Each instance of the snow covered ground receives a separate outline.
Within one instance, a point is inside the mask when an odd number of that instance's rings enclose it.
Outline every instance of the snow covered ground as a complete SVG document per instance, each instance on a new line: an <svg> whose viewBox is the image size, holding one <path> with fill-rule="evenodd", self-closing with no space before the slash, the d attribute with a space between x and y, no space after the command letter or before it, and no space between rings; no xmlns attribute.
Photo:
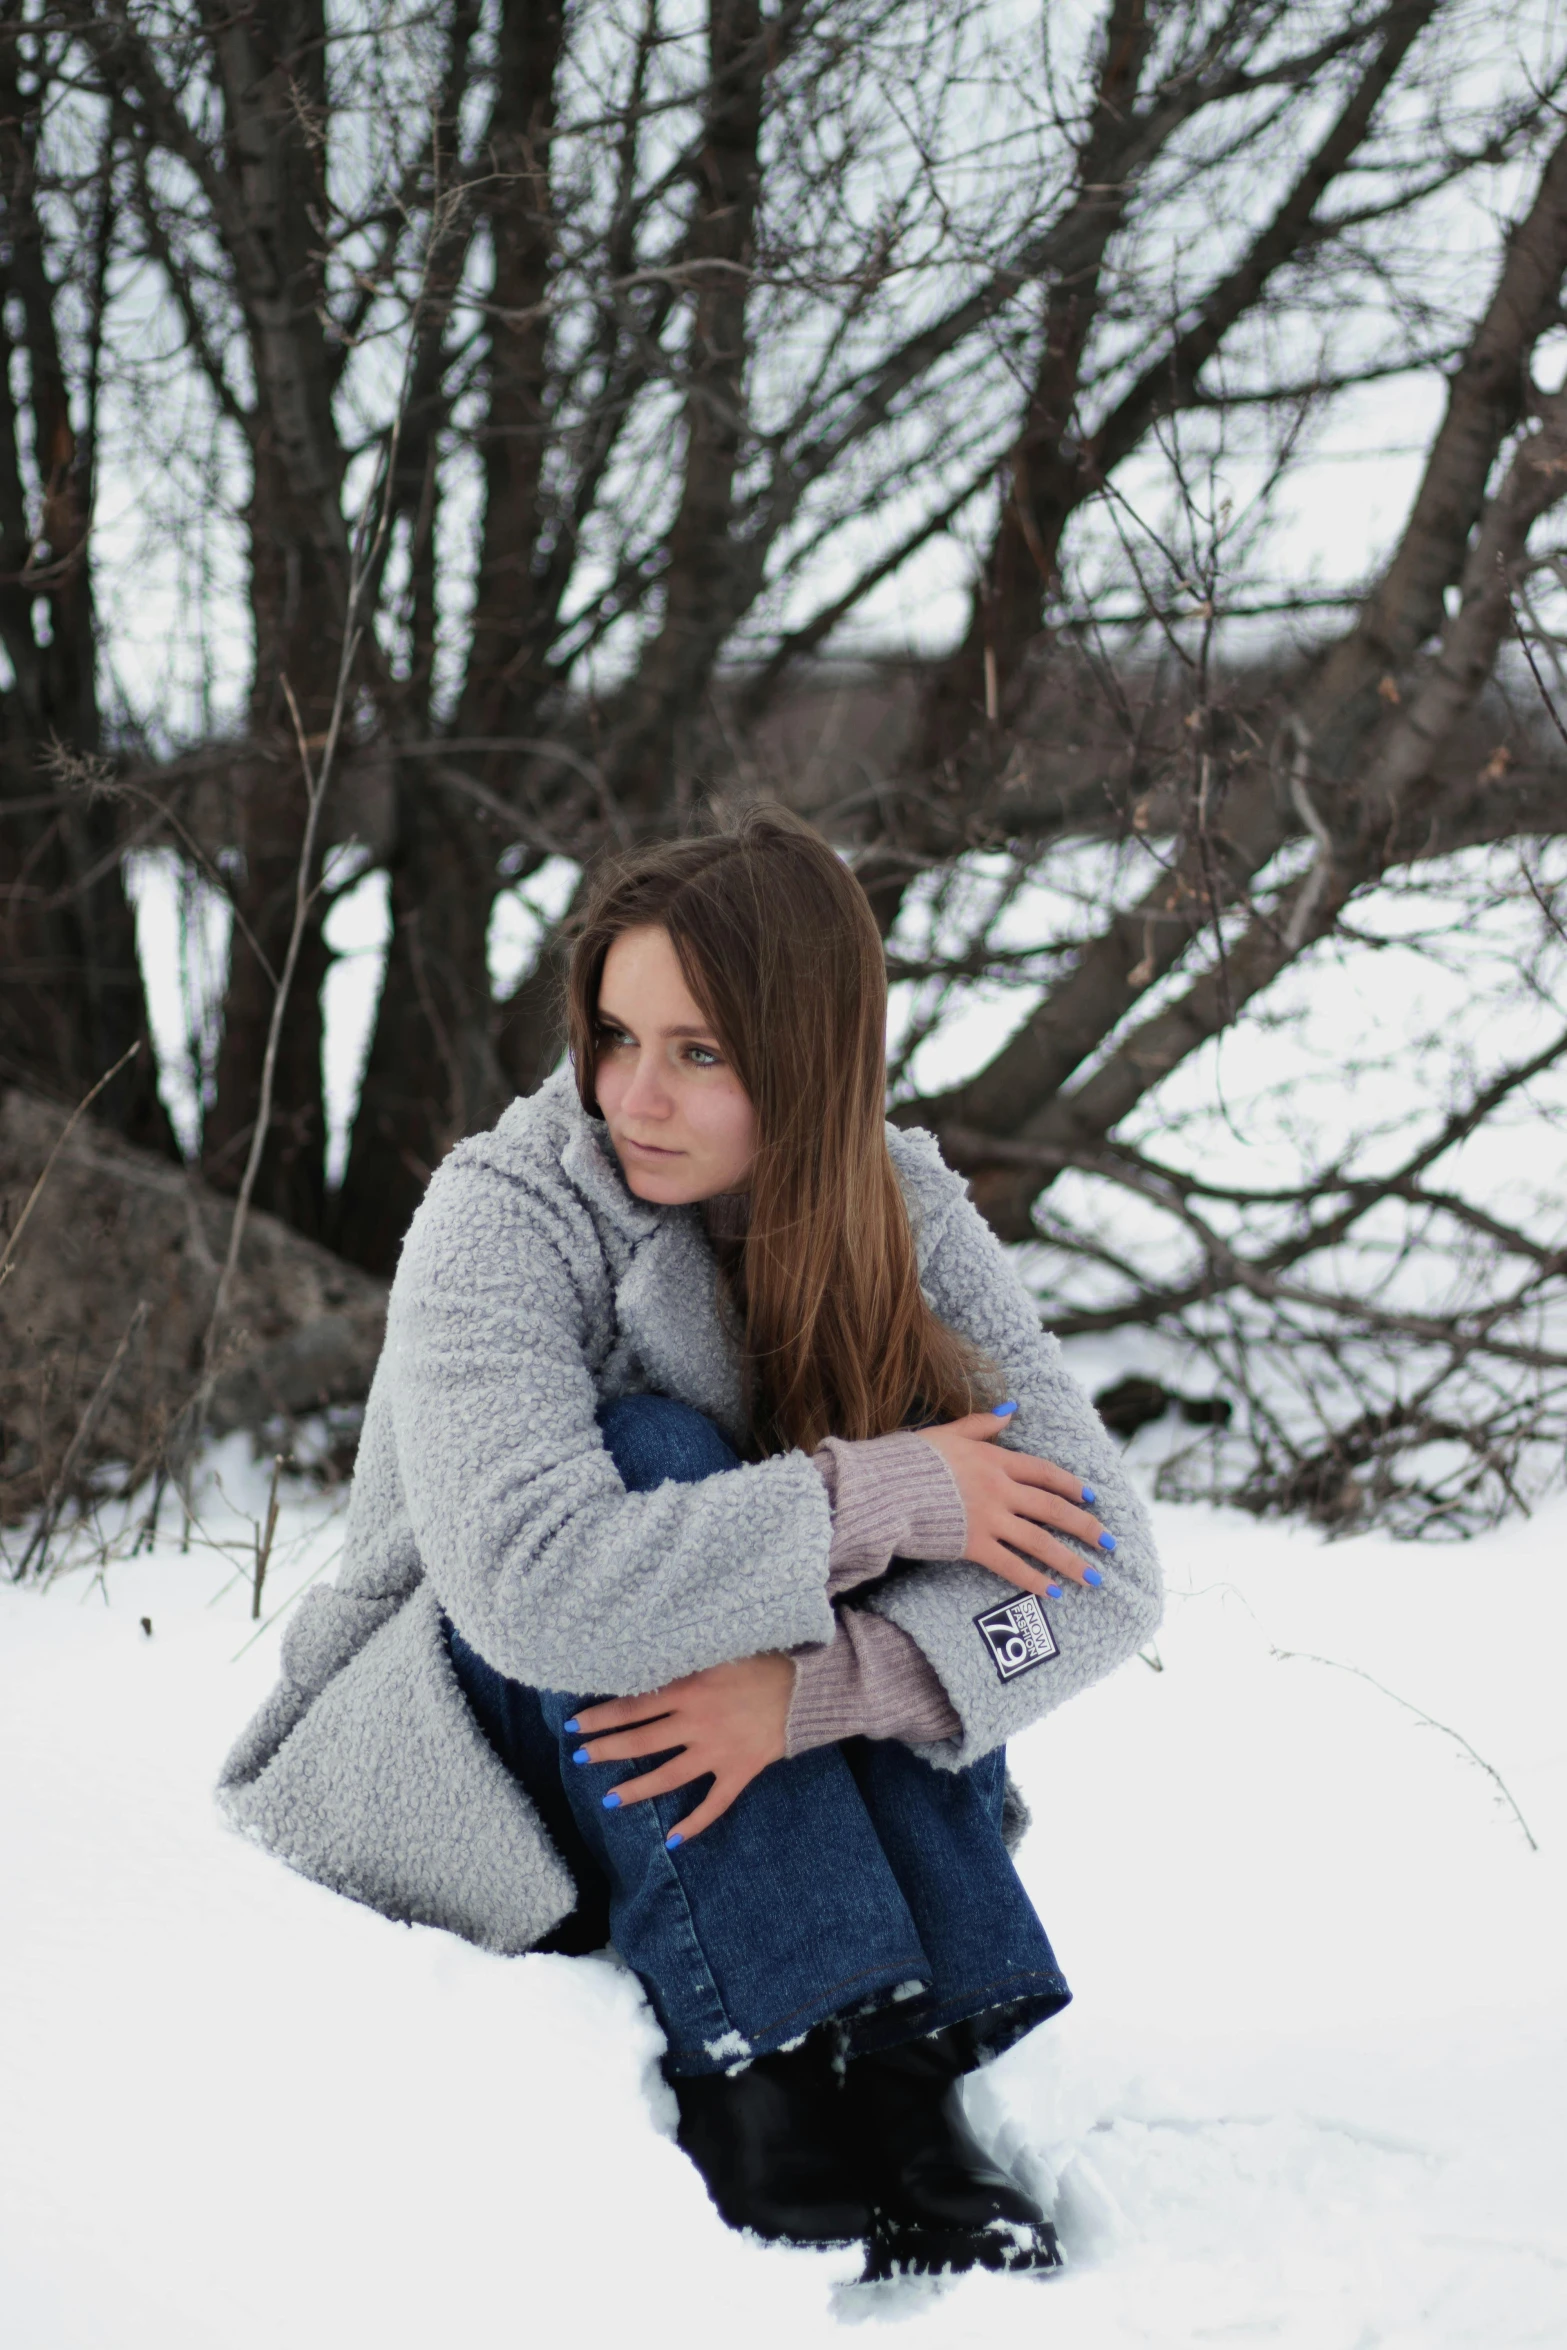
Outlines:
<svg viewBox="0 0 1567 2350"><path fill-rule="evenodd" d="M273 1677L277 1624L252 1639L247 1592L219 1551L176 1547L0 1595L0 2341L23 2350L373 2350L546 2339L752 2350L825 2342L857 2320L896 2324L909 2350L1047 2341L1057 2350L1208 2342L1302 2350L1407 2350L1567 2342L1567 1712L1558 1693L1567 1644L1567 1505L1461 1549L1400 1549L1373 1537L1337 1545L1198 1509L1161 1513L1173 1591L1157 1672L1138 1662L1023 1740L1013 1757L1037 1817L1021 1863L1078 1997L984 2079L971 2100L1051 2195L1070 2265L1059 2278L856 2289L854 2256L771 2252L727 2235L667 2133L653 2028L634 1981L605 1960L493 1959L437 1932L399 1928L295 1878L219 1827L208 1790L223 1749ZM341 1522L304 1490L287 1500L268 1610L329 1565ZM205 1523L232 1535L263 1509L264 1479L238 1439L221 1449ZM1457 1730L1503 1777L1540 1845L1535 1852L1486 1771L1408 1705Z"/></svg>

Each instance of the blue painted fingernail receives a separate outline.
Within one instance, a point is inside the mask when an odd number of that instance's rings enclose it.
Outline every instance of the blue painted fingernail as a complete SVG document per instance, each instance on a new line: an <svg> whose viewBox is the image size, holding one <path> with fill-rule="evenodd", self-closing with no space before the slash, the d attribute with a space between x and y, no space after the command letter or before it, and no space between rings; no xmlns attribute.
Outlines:
<svg viewBox="0 0 1567 2350"><path fill-rule="evenodd" d="M1117 1539L1113 1534L1107 1531L1102 1531L1098 1538L1098 1546L1108 1552L1113 1552L1117 1547Z"/></svg>
<svg viewBox="0 0 1567 2350"><path fill-rule="evenodd" d="M1097 1568L1089 1567L1084 1572L1084 1582L1093 1587L1098 1587L1102 1585L1104 1579Z"/></svg>
<svg viewBox="0 0 1567 2350"><path fill-rule="evenodd" d="M566 1733L577 1735L580 1731L580 1721L574 1717L564 1722L563 1728Z"/></svg>
<svg viewBox="0 0 1567 2350"><path fill-rule="evenodd" d="M1063 1594L1063 1588L1058 1584L1048 1584L1046 1588L1046 1595L1053 1598L1060 1598Z"/></svg>
<svg viewBox="0 0 1567 2350"><path fill-rule="evenodd" d="M619 1808L622 1800L618 1792L611 1790L602 1797L602 1806L607 1809Z"/></svg>
<svg viewBox="0 0 1567 2350"><path fill-rule="evenodd" d="M679 1832L672 1832L665 1838L666 1848L672 1850L683 1844L684 1838Z"/></svg>
<svg viewBox="0 0 1567 2350"><path fill-rule="evenodd" d="M574 1751L571 1758L574 1764L583 1765L590 1763L591 1758L589 1751L586 1747L580 1747Z"/></svg>
<svg viewBox="0 0 1567 2350"><path fill-rule="evenodd" d="M1082 1505L1091 1507L1096 1502L1097 1496L1093 1488L1083 1485L1081 1496ZM575 1725L567 1725L568 1729Z"/></svg>
<svg viewBox="0 0 1567 2350"><path fill-rule="evenodd" d="M1015 1400L1008 1400L994 1407L994 1416L1001 1417L1009 1416L1015 1413L1019 1407Z"/></svg>

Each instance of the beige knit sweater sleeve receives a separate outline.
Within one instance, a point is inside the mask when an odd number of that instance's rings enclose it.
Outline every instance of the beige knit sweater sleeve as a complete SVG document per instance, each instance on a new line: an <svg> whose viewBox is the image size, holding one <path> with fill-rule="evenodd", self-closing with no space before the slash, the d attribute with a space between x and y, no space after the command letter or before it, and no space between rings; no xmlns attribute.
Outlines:
<svg viewBox="0 0 1567 2350"><path fill-rule="evenodd" d="M902 1431L863 1442L829 1438L813 1456L833 1509L833 1537L829 1556L828 1593L834 1599L884 1574L895 1555L919 1560L961 1557L966 1528L961 1495L939 1452L913 1432ZM790 1756L855 1735L932 1743L958 1735L961 1725L933 1669L910 1637L882 1617L843 1607L832 1642L794 1652L796 1682L785 1735Z"/></svg>

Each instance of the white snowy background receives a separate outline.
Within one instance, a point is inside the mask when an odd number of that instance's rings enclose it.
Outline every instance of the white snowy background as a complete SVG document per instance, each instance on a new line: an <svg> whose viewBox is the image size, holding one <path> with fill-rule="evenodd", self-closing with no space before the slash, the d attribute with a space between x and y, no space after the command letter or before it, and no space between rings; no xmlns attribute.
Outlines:
<svg viewBox="0 0 1567 2350"><path fill-rule="evenodd" d="M1037 1816L1020 1864L1076 1992L1075 2004L984 2076L971 2104L1054 2205L1069 2265L1059 2277L857 2288L855 2255L769 2250L727 2234L671 2139L654 2026L634 1980L605 1959L493 1958L437 1931L399 1927L295 1877L220 1826L208 1792L226 1744L274 1677L279 1610L335 1557L342 1508L302 1483L286 1494L259 1638L240 1570L268 1485L244 1438L212 1453L188 1553L172 1505L153 1554L0 1591L0 2341L17 2350L403 2350L436 2343L618 2341L748 2350L826 2342L857 2320L894 2324L908 2349L1045 2342L1064 2350L1208 2342L1299 2350L1483 2350L1567 2341L1567 2033L1562 2000L1567 1911L1567 1726L1558 1688L1567 1638L1566 1503L1465 1547L1398 1547L1376 1536L1336 1543L1199 1508L1159 1512L1172 1590L1156 1671L1141 1660L1018 1741L1013 1760ZM1409 1706L1458 1731L1503 1777L1540 1847L1534 1851L1488 1773Z"/></svg>

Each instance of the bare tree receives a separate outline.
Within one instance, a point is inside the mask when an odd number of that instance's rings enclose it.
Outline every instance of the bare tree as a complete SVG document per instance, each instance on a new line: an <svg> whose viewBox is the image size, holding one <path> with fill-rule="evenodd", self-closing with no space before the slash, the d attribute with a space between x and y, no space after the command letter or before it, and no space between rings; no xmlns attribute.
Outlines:
<svg viewBox="0 0 1567 2350"><path fill-rule="evenodd" d="M0 44L35 103L27 153L49 188L41 316L58 318L73 257L98 253L95 402L156 428L176 368L219 454L182 495L225 556L184 570L191 612L237 575L250 637L245 679L164 728L120 686L114 722L49 722L134 788L93 877L112 898L127 834L168 841L232 901L236 923L203 1166L231 1188L247 1155L306 816L285 700L323 734L344 655L348 527L363 474L392 451L392 521L353 666L351 720L311 892L350 837L390 891L385 976L341 1187L326 1187L319 994L329 955L313 911L277 1067L256 1200L384 1272L434 1163L553 1063L556 936L501 1001L487 951L496 901L549 862L694 824L713 792L782 791L857 859L913 1002L894 1114L935 1127L1003 1238L1037 1250L1061 1327L1085 1337L1134 1326L1205 1357L1235 1403L1221 1482L1260 1503L1393 1504L1396 1460L1487 1421L1474 1382L1504 1358L1535 1381L1532 1430L1409 1484L1411 1513L1490 1509L1549 1420L1549 1341L1517 1336L1556 1276L1544 1226L1435 1203L1433 1169L1528 1086L1538 1046L1448 1083L1402 1157L1341 1145L1255 1197L1205 1192L1200 1159L1152 1147L1149 1110L1238 1023L1266 1022L1281 979L1354 942L1362 908L1456 858L1483 904L1490 856L1564 833L1561 747L1513 645L1553 654L1549 520L1567 475L1543 347L1561 326L1567 187L1549 23L1456 0L1111 1L1065 32L996 0L712 0L681 13L641 0L574 13L548 0L293 0L286 8L62 4L11 11ZM1409 516L1370 580L1278 577L1277 520L1315 446L1379 384L1443 388ZM1421 1322L1329 1270L1395 1203L1412 1217L1400 1262L1430 1266L1430 1218L1495 1273ZM967 615L949 650L842 664L887 630L885 596L921 562L960 582ZM1014 1008L1010 1033L959 1087L921 1096L918 1043L978 984ZM11 856L32 794L51 840L82 816L39 783L36 728L6 769ZM1274 1372L1305 1328L1339 1367L1286 1398ZM114 967L113 924L96 914L74 951L85 989ZM1136 1247L1106 1241L1095 1201L1135 1214ZM1529 899L1547 969L1554 867ZM80 864L50 883L71 922L87 902ZM67 1091L45 1052L16 1071ZM1512 1303L1506 1265L1537 1268Z"/></svg>

